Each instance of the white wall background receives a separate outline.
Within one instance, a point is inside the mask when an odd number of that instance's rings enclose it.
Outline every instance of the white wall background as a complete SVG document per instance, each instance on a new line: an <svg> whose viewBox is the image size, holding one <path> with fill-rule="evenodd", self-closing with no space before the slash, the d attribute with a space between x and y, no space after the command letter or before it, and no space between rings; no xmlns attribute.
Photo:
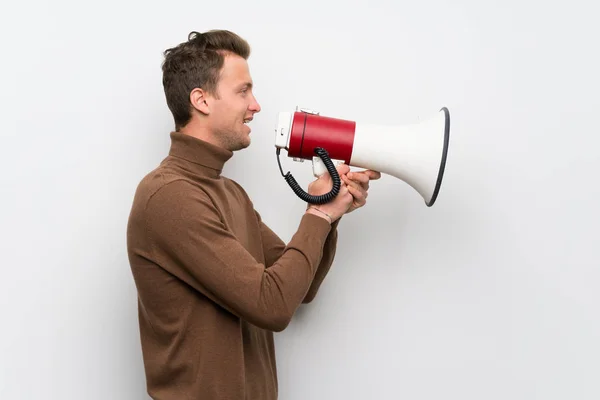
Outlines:
<svg viewBox="0 0 600 400"><path fill-rule="evenodd" d="M276 113L300 106L317 109L324 115L384 124L405 124L428 116L447 105L452 113L451 146L443 188L434 208L427 208L413 189L388 175L372 185L368 206L343 219L337 261L313 305L303 306L288 329L276 335L282 399L409 399L413 400L600 399L600 301L599 120L600 92L597 13L592 1L397 1L211 2L175 0L171 2L125 1L88 2L35 0L2 4L0 143L0 246L0 399L146 399L136 315L136 294L126 255L125 227L137 181L167 154L172 123L161 89L161 51L182 41L190 30L231 29L249 40L254 49L250 64L263 112L253 121L253 145L230 160L226 173L244 185L269 225L288 241L304 209L278 173L273 144ZM282 161L304 185L312 178L310 165Z"/></svg>

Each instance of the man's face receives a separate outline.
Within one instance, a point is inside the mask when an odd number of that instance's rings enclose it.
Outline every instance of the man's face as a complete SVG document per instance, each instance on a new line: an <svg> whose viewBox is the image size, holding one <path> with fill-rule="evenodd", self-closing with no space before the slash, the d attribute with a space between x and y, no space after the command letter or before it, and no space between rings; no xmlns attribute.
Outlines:
<svg viewBox="0 0 600 400"><path fill-rule="evenodd" d="M210 108L209 122L213 136L224 147L231 151L235 151L248 147L251 141L250 136L251 129L246 123L253 119L254 114L260 112L261 108L253 94L252 89L253 83L250 75L247 61L243 58L229 53L225 58L217 88L218 98L209 95L208 103Z"/></svg>

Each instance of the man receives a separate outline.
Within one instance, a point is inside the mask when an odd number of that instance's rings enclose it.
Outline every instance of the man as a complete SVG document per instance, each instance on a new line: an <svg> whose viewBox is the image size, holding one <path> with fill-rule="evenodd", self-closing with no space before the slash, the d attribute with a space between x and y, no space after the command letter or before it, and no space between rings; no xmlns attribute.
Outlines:
<svg viewBox="0 0 600 400"><path fill-rule="evenodd" d="M193 31L186 42L166 51L163 66L163 83L167 102L175 121L169 154L156 169L143 178L136 191L128 224L127 239L129 258L138 293L139 323L148 394L155 400L210 399L276 399L278 390L273 333L284 329L301 303L308 303L314 298L333 261L337 239L337 226L342 215L363 206L366 200L369 179L379 179L380 173L372 171L352 172L345 164L337 168L344 182L339 194L331 203L318 206L310 205L299 220L299 228L287 246L262 221L245 191L236 182L221 175L224 164L236 151L250 146L250 128L248 124L261 109L254 96L247 62L250 52L248 43L230 31L210 31L202 34ZM308 193L317 195L331 190L331 178L327 174L309 184Z"/></svg>

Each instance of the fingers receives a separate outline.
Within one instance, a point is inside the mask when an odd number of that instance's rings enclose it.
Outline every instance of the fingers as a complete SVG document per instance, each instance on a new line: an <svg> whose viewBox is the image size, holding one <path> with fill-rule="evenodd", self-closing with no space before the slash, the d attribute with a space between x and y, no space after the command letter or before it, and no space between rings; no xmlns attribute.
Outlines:
<svg viewBox="0 0 600 400"><path fill-rule="evenodd" d="M368 175L363 172L349 172L347 175L349 179L360 183L364 185L368 184L369 180L370 180Z"/></svg>
<svg viewBox="0 0 600 400"><path fill-rule="evenodd" d="M353 200L353 196L351 192L350 193L350 189L346 184L342 183L338 194L336 197L340 199L343 199L347 197L349 198L347 199L350 203L351 204Z"/></svg>
<svg viewBox="0 0 600 400"><path fill-rule="evenodd" d="M336 167L336 168L339 175L343 175L347 174L350 170L350 167L346 164L341 164Z"/></svg>
<svg viewBox="0 0 600 400"><path fill-rule="evenodd" d="M364 171L364 173L368 175L370 180L377 180L381 178L381 173L377 171L369 170Z"/></svg>
<svg viewBox="0 0 600 400"><path fill-rule="evenodd" d="M346 164L338 164L336 169L342 181L350 188L350 192L354 197L359 199L362 202L368 196L367 192L369 188L369 184L370 180L375 180L380 179L381 173L373 170L355 171L350 172L350 167ZM321 181L327 184L331 184L331 178L330 174L326 172L315 181Z"/></svg>
<svg viewBox="0 0 600 400"><path fill-rule="evenodd" d="M352 180L349 176L351 174L346 174L348 175L342 175L341 177L343 181L347 186L352 187L358 190L363 190L367 189L363 186L362 182L357 182L356 180Z"/></svg>
<svg viewBox="0 0 600 400"><path fill-rule="evenodd" d="M366 171L354 172L349 172L348 174L350 178L354 180L358 180L363 183L367 183L370 180L375 180L380 179L381 175L381 173L377 171L369 170L364 170Z"/></svg>
<svg viewBox="0 0 600 400"><path fill-rule="evenodd" d="M335 167L339 175L341 176L346 174L350 171L350 167L345 164L341 164ZM326 181L326 182L331 180L331 175L327 171L320 176L316 179L320 179Z"/></svg>
<svg viewBox="0 0 600 400"><path fill-rule="evenodd" d="M360 189L366 191L369 189L369 178L366 174L362 173L351 172L346 175L348 179L349 184L353 184L354 188Z"/></svg>
<svg viewBox="0 0 600 400"><path fill-rule="evenodd" d="M342 178L347 188L350 193L354 197L356 202L360 204L364 204L368 196L368 192L364 185L358 182L352 180L345 175Z"/></svg>
<svg viewBox="0 0 600 400"><path fill-rule="evenodd" d="M365 191L352 186L347 186L348 192L352 195L353 199L354 207L357 208L364 206L366 203L368 195L368 192Z"/></svg>
<svg viewBox="0 0 600 400"><path fill-rule="evenodd" d="M349 187L346 185L343 184L340 186L339 195L344 195L349 194Z"/></svg>

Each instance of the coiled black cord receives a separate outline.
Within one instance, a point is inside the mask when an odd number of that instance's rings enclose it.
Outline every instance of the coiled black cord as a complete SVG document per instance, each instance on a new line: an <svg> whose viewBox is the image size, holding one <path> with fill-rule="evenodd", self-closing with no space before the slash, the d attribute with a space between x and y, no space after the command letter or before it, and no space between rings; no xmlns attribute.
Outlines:
<svg viewBox="0 0 600 400"><path fill-rule="evenodd" d="M277 148L276 153L279 166L281 173L284 178L296 195L304 201L311 204L324 204L330 202L338 195L341 185L341 181L338 172L325 149L318 147L314 149L314 151L324 163L333 181L333 186L330 192L319 196L311 195L303 190L289 171L284 175L279 157L280 153L280 148Z"/></svg>

